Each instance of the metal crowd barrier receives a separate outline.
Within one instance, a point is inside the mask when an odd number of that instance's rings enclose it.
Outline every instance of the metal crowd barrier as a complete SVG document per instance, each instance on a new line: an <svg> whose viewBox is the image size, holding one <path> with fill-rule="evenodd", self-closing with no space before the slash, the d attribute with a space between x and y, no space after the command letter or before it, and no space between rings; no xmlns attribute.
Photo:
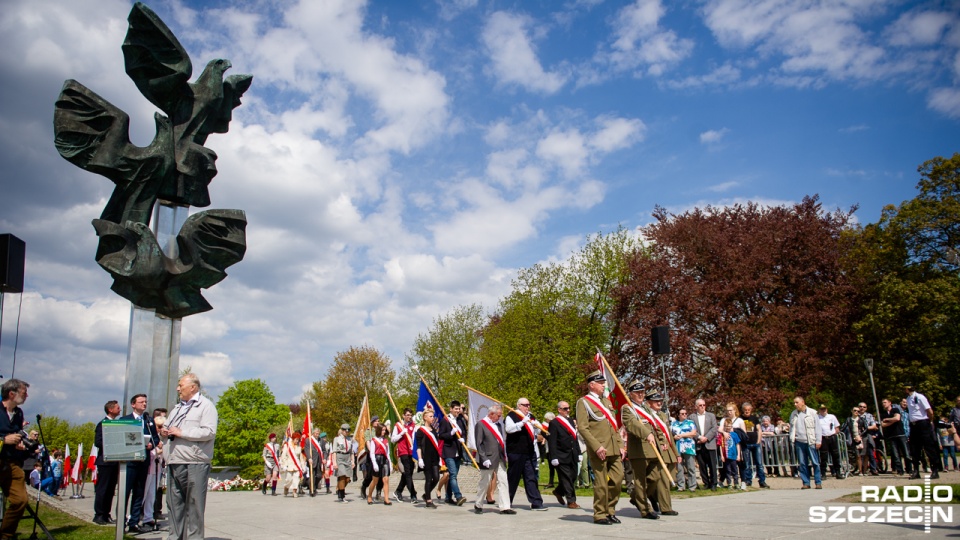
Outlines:
<svg viewBox="0 0 960 540"><path fill-rule="evenodd" d="M763 466L777 471L782 475L790 476L792 467L798 467L799 463L794 444L791 443L789 433L770 435L763 436L762 452ZM844 435L840 434L837 438L841 463L840 468L844 477L848 476L852 468L847 444ZM828 454L826 463L821 463L821 471L828 471L832 463L832 457Z"/></svg>

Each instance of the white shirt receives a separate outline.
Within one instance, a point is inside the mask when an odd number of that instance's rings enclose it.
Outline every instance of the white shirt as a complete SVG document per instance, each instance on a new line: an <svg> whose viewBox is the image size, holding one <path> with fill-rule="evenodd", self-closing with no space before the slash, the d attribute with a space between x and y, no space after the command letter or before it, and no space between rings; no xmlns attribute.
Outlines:
<svg viewBox="0 0 960 540"><path fill-rule="evenodd" d="M929 403L926 397L920 393L914 392L907 397L908 415L908 421L913 422L925 420L929 420L929 416L927 414L927 410L931 408Z"/></svg>
<svg viewBox="0 0 960 540"><path fill-rule="evenodd" d="M823 436L831 436L836 434L836 431L840 424L837 418L832 414L829 413L825 415L818 414L818 419Z"/></svg>

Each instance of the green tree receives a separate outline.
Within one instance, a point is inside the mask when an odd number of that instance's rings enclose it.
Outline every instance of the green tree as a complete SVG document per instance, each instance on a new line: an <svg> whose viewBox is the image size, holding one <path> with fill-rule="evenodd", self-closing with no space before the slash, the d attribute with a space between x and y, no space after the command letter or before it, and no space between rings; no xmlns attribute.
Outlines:
<svg viewBox="0 0 960 540"><path fill-rule="evenodd" d="M884 207L879 222L867 225L851 234L852 252L847 264L860 290L859 313L853 329L857 339L856 361L869 357L875 358L875 376L879 395L893 397L902 396L902 384L912 383L928 397L939 415L960 391L960 294L960 259L956 256L960 242L960 153L948 159L938 157L921 164L917 196L896 206ZM856 384L860 393L869 392L869 383L864 375Z"/></svg>
<svg viewBox="0 0 960 540"><path fill-rule="evenodd" d="M390 389L398 408L415 405L419 383L418 369L432 390L444 404L454 399L463 401L466 393L459 383L470 385L477 379L481 365L480 351L483 338L483 331L487 318L481 305L474 304L466 306L458 306L447 314L434 320L433 325L427 333L418 335L414 343L412 351L406 355L406 365L401 369L398 379L397 389Z"/></svg>
<svg viewBox="0 0 960 540"><path fill-rule="evenodd" d="M275 397L267 385L261 379L249 379L236 382L222 394L217 402L218 417L217 440L214 449L214 465L241 466L241 474L250 474L260 466L262 450L269 428L287 421L289 413L287 406L275 403Z"/></svg>
<svg viewBox="0 0 960 540"><path fill-rule="evenodd" d="M635 236L620 227L608 235L599 234L588 237L584 246L564 262L541 264L521 270L513 283L513 292L502 300L483 333L482 360L478 389L488 389L496 398L511 402L522 396L533 400L535 410L551 409L560 400L571 400L593 362L597 348L608 349L614 342L611 293L621 282L626 274L627 254L641 251Z"/></svg>
<svg viewBox="0 0 960 540"><path fill-rule="evenodd" d="M353 428L359 415L365 393L369 395L371 415L379 415L385 398L384 386L392 387L396 376L388 357L372 346L354 347L337 353L332 364L323 380L315 382L305 396L312 405L311 414L314 425L327 433L336 433L341 424L348 423Z"/></svg>

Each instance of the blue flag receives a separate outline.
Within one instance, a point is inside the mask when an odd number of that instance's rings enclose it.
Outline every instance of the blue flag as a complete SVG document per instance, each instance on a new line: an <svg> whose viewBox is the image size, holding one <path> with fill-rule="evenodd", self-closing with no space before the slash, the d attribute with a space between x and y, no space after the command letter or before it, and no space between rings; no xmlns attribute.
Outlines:
<svg viewBox="0 0 960 540"><path fill-rule="evenodd" d="M438 403L431 393L423 380L421 380L419 390L418 400L416 408L418 413L422 413L429 402L436 416L441 414L441 409ZM416 461L418 455L416 438L414 437L412 452L413 459Z"/></svg>
<svg viewBox="0 0 960 540"><path fill-rule="evenodd" d="M426 408L427 402L431 405L436 416L440 414L441 408L430 392L425 383L421 379L419 390L419 394L417 404L417 412L421 412Z"/></svg>

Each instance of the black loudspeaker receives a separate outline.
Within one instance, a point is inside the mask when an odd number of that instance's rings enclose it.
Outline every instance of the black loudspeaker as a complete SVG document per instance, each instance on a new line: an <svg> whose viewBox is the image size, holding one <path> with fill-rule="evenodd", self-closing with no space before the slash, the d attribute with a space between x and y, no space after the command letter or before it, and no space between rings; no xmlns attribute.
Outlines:
<svg viewBox="0 0 960 540"><path fill-rule="evenodd" d="M25 243L14 235L8 233L0 235L0 290L4 293L22 293L24 281Z"/></svg>
<svg viewBox="0 0 960 540"><path fill-rule="evenodd" d="M652 347L652 351L654 355L670 354L669 330L669 326L657 326L652 328L651 333Z"/></svg>

